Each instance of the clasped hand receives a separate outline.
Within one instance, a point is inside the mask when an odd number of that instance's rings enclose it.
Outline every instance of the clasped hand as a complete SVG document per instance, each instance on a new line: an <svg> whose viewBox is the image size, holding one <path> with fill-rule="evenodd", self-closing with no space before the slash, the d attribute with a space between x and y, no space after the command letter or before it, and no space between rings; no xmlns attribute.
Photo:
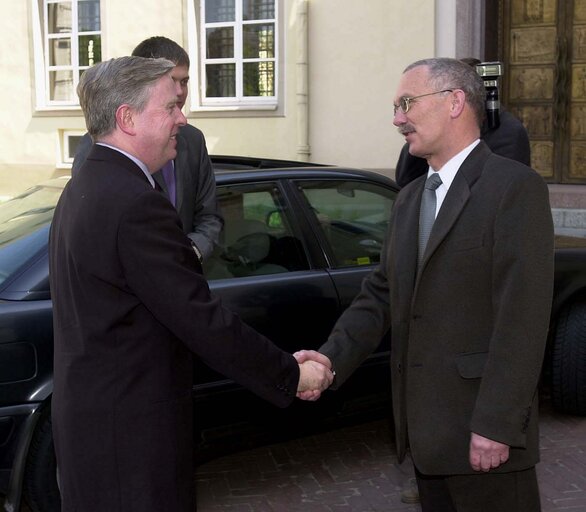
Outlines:
<svg viewBox="0 0 586 512"><path fill-rule="evenodd" d="M320 397L322 392L332 384L335 375L331 368L333 367L328 357L316 351L310 350L303 350L293 354L299 364L300 372L300 377L297 392L297 397L303 400L314 401Z"/></svg>

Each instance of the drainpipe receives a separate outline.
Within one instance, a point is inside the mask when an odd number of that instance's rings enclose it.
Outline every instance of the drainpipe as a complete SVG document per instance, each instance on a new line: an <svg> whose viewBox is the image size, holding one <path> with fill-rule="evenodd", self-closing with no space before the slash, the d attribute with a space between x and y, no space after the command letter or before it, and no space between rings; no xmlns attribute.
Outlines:
<svg viewBox="0 0 586 512"><path fill-rule="evenodd" d="M309 85L308 68L308 0L299 0L297 12L297 57L296 61L297 75L296 93L297 119L297 156L300 161L309 161L309 157L311 153L309 142L309 106L308 101L309 93L308 89Z"/></svg>

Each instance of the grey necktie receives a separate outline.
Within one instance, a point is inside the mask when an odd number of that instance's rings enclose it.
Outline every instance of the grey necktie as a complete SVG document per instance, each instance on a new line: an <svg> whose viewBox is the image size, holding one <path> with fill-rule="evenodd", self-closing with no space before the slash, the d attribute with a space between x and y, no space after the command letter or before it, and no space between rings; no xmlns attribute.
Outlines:
<svg viewBox="0 0 586 512"><path fill-rule="evenodd" d="M436 208L437 203L436 198L436 189L442 184L441 177L435 172L426 180L421 202L419 222L419 231L418 264L422 261L426 246L435 220Z"/></svg>

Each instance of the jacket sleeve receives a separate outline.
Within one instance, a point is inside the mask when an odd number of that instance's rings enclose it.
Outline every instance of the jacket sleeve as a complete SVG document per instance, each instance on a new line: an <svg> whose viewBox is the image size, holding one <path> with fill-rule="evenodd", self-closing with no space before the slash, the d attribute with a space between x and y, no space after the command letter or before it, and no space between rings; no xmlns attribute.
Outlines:
<svg viewBox="0 0 586 512"><path fill-rule="evenodd" d="M208 285L201 273L201 267L181 228L179 220L171 204L159 193L152 191L139 195L127 208L118 228L118 252L129 289L160 323L168 329L207 365L239 383L261 397L280 407L288 406L295 398L299 377L299 367L292 355L281 350L269 340L241 321L239 317L222 306L218 298L211 295Z"/></svg>
<svg viewBox="0 0 586 512"><path fill-rule="evenodd" d="M486 437L514 446L523 447L526 441L526 431L540 375L548 330L553 289L554 249L553 225L547 187L539 175L533 172L525 174L524 180L512 180L502 196L494 226L493 267L492 271L493 328L486 362L471 422L471 430Z"/></svg>
<svg viewBox="0 0 586 512"><path fill-rule="evenodd" d="M329 357L336 372L336 376L332 388L336 389L343 384L365 359L376 350L382 339L390 327L390 320L389 287L386 274L387 262L387 248L386 243L381 252L381 261L378 267L365 277L362 283L361 290L352 303L341 316L336 323L327 341L320 347L319 351Z"/></svg>
<svg viewBox="0 0 586 512"><path fill-rule="evenodd" d="M217 201L216 186L212 164L207 149L205 139L202 132L197 130L198 137L190 136L189 144L196 147L193 152L198 161L197 190L194 214L192 221L192 228L188 235L201 252L204 260L211 255L219 240L219 236L224 224L223 218Z"/></svg>

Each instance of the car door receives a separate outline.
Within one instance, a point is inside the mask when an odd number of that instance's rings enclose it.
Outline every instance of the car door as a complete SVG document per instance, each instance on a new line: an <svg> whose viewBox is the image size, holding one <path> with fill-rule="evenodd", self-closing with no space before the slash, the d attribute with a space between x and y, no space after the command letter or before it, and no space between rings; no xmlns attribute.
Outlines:
<svg viewBox="0 0 586 512"><path fill-rule="evenodd" d="M213 294L221 297L224 306L240 316L242 320L262 333L286 351L291 353L302 348L318 348L325 340L340 311L339 299L329 273L325 269L312 266L308 259L306 245L311 242L303 237L300 222L287 200L280 180L248 182L218 183L217 196L225 222L219 244L211 258L204 263L204 271ZM253 419L259 422L270 411L271 416L277 414L276 408L262 404L251 393L197 361L195 367L195 388L196 410L200 428L205 430L224 429L229 425Z"/></svg>
<svg viewBox="0 0 586 512"><path fill-rule="evenodd" d="M348 307L356 295L365 276L369 274L380 261L380 255L397 192L392 186L365 179L320 179L295 181L295 185L307 206L304 210L309 212L310 222L326 253L329 273L339 296L342 310ZM363 364L344 385L346 407L368 408L376 404L385 404L383 397L389 397L390 388L388 380L389 368L390 332L382 339L378 348ZM380 392L367 392L369 388Z"/></svg>

